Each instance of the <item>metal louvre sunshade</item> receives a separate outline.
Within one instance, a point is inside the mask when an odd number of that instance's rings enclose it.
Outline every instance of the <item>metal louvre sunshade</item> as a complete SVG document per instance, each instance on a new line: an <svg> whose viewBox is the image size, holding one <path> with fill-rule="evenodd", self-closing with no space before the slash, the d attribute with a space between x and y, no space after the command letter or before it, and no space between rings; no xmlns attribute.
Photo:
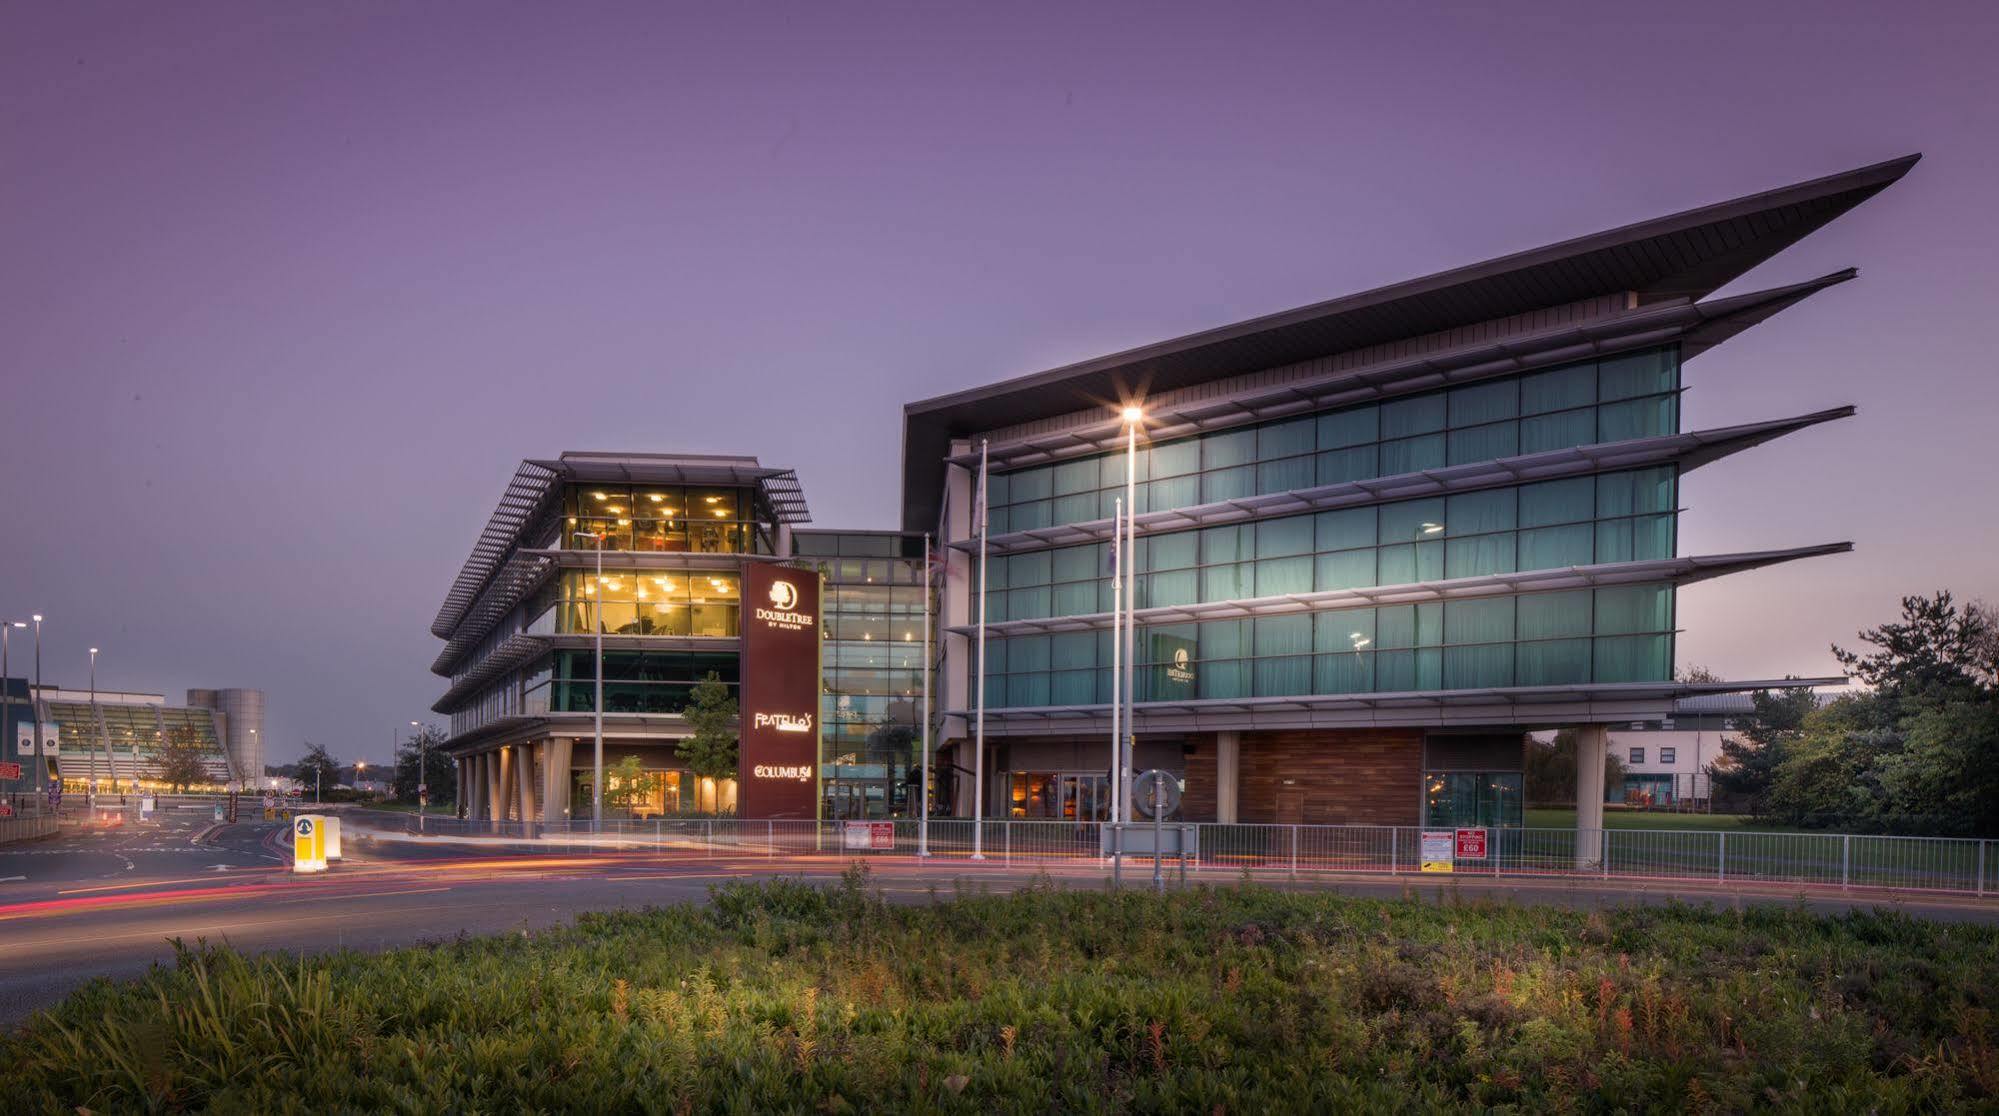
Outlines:
<svg viewBox="0 0 1999 1116"><path fill-rule="evenodd" d="M1678 461L1688 470L1806 427L1855 414L1849 405L1794 418L1703 431L1573 447L1489 461L1233 499L1138 515L1135 525L1140 534L1242 522L1665 463ZM1109 540L1114 527L1111 518L997 534L988 541L988 554L997 555ZM966 553L978 550L976 537L952 541L948 546Z"/></svg>
<svg viewBox="0 0 1999 1116"><path fill-rule="evenodd" d="M1516 373L1678 340L1687 348L1689 357L1826 287L1854 278L1856 271L1849 269L1806 282L1705 303L1678 302L1652 306L1554 330L1518 333L1497 340L1414 358L1394 359L1281 384L1252 386L1232 393L1173 404L1156 402L1147 405L1145 436L1155 442L1302 413ZM1123 421L1107 415L1104 420L1062 431L988 445L989 468L1016 468L1116 450L1124 445ZM947 463L968 467L977 465L977 452L947 457Z"/></svg>
<svg viewBox="0 0 1999 1116"><path fill-rule="evenodd" d="M1351 607L1389 605L1543 591L1665 581L1683 584L1798 559L1852 551L1850 541L1779 550L1577 566L1397 585L1345 589L1183 605L1142 608L1132 613L1138 623L1155 625L1279 615ZM1000 636L1086 631L1112 626L1114 613L1091 614L987 623L987 634ZM960 625L945 629L957 634L972 635L978 628Z"/></svg>
<svg viewBox="0 0 1999 1116"><path fill-rule="evenodd" d="M454 711L461 701L504 673L531 661L549 648L549 642L544 636L514 635L505 640L489 655L450 686L431 708L434 713L447 714Z"/></svg>
<svg viewBox="0 0 1999 1116"><path fill-rule="evenodd" d="M432 634L441 639L449 639L484 587L505 559L524 528L553 493L557 472L545 463L523 460L463 567L431 627Z"/></svg>

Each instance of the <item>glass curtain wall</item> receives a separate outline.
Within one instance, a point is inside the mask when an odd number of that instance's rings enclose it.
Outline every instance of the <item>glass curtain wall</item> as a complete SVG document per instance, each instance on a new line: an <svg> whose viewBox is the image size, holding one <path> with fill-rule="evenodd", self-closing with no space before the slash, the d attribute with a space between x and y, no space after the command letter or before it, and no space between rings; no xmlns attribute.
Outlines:
<svg viewBox="0 0 1999 1116"><path fill-rule="evenodd" d="M601 579L591 570L567 570L558 581L556 633L586 634L601 630L604 634L736 638L740 631L741 586L739 574L721 571L671 570L606 571Z"/></svg>
<svg viewBox="0 0 1999 1116"><path fill-rule="evenodd" d="M584 484L564 486L565 528L560 546L573 549L592 549L592 540L574 538L575 531L606 535L605 550L671 553L714 553L769 552L769 540L758 520L755 489L732 487L600 485Z"/></svg>
<svg viewBox="0 0 1999 1116"><path fill-rule="evenodd" d="M923 687L923 577L920 538L893 533L799 533L793 539L800 560L814 562L825 575L822 719L822 811L827 818L899 817L914 812L911 796L920 742L920 710Z"/></svg>
<svg viewBox="0 0 1999 1116"><path fill-rule="evenodd" d="M1439 580L1601 563L1669 558L1675 554L1676 470L1669 466L1584 477L1141 537L1137 547L1136 607L1143 608ZM988 563L990 620L1029 619L1108 612L1111 608L1109 544L1093 544L991 558Z"/></svg>
<svg viewBox="0 0 1999 1116"><path fill-rule="evenodd" d="M685 708L694 686L713 671L734 692L739 681L739 657L735 652L619 651L604 652L604 701L606 713L679 713ZM550 712L593 712L596 669L593 651L557 651L550 666L529 672L525 702L534 707L546 700Z"/></svg>
<svg viewBox="0 0 1999 1116"><path fill-rule="evenodd" d="M1327 611L1197 623L1139 626L1136 695L1141 702L1670 680L1673 657L1674 590L1662 583ZM1111 637L1108 630L988 638L987 703L995 707L1098 704L1110 700Z"/></svg>
<svg viewBox="0 0 1999 1116"><path fill-rule="evenodd" d="M1678 428L1679 357L1677 347L1664 347L1290 419L1262 423L1140 447L1137 457L1137 497L1140 513L1411 472L1582 445L1675 433ZM993 475L988 481L992 532L1001 533L1109 518L1124 483L1124 454L1111 453Z"/></svg>

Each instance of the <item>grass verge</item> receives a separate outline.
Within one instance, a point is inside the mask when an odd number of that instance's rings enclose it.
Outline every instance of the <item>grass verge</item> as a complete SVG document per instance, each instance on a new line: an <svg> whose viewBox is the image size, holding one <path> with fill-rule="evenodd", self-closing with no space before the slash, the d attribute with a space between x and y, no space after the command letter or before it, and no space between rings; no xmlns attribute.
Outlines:
<svg viewBox="0 0 1999 1116"><path fill-rule="evenodd" d="M887 905L857 871L835 889L784 881L718 887L709 906L581 916L571 930L447 942L381 954L288 958L193 946L137 983L96 982L0 1041L10 1111L555 1111L686 1112L1413 1111L1512 1105L1528 1110L1934 1110L1991 1105L1999 1092L1999 930L1875 913L1822 917L1794 910L1713 911L1680 906L1590 912L1453 902L1379 901L1241 887L1152 896L1035 888L1010 896L967 895L935 904Z"/></svg>

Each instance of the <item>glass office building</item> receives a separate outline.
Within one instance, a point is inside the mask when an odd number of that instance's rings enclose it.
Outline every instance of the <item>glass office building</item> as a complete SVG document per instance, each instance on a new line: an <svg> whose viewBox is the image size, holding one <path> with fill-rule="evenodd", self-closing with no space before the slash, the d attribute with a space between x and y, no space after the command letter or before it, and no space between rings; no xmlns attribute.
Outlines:
<svg viewBox="0 0 1999 1116"><path fill-rule="evenodd" d="M450 715L450 741L472 816L498 821L557 822L588 815L594 793L597 726L601 714L606 771L636 756L642 772L633 786L605 786L618 817L731 813L736 780L695 774L677 747L692 731L683 715L696 685L713 676L735 694L742 681L745 564L777 560L789 551L791 528L809 519L802 492L792 471L765 467L752 457L571 453L557 459L523 461L431 629L446 645L431 668L451 681L433 710Z"/></svg>
<svg viewBox="0 0 1999 1116"><path fill-rule="evenodd" d="M1803 299L1853 277L1851 270L1719 299L1713 293L1894 182L1914 163L1905 158L911 405L904 407L904 529L934 532L949 557L941 608L938 738L943 769L986 769L984 803L961 778L950 791L955 812L993 817L1100 817L1113 763L1114 506L1129 499L1137 533L1121 601L1133 611L1134 768L1165 768L1181 778L1187 819L1271 823L1519 824L1524 734L1546 728L1577 728L1583 763L1602 763L1605 726L1668 716L1675 700L1717 687L1674 681L1677 589L1691 582L1850 549L1840 541L1771 551L1686 555L1678 543L1681 478L1743 449L1853 412L1848 407L1696 431L1681 423L1681 395L1698 387L1701 354Z"/></svg>
<svg viewBox="0 0 1999 1116"><path fill-rule="evenodd" d="M751 459L584 455L526 464L436 622L456 752L477 763L490 810L532 810L524 791L554 757L563 797L582 802L570 752L595 708L595 638L606 640L604 717L666 774L688 688L711 670L732 685L760 677L738 638L760 601L743 601L743 562L780 562L822 582L816 792L821 817L874 817L913 813L917 744L927 723L937 747L929 790L937 812L1000 818L1107 818L1112 794L1113 607L1132 609L1131 767L1175 773L1188 820L1279 823L1518 824L1526 732L1575 728L1582 785L1604 761L1606 727L1669 717L1676 701L1712 692L1827 683L1827 678L1684 684L1673 675L1681 586L1851 549L1839 541L1760 551L1683 554L1678 525L1685 476L1764 442L1853 414L1846 406L1693 430L1682 421L1682 395L1699 389L1702 354L1856 274L1849 270L1717 298L1717 292L1900 179L1913 156L1748 196L903 407L901 522L895 531L808 531L795 477ZM1114 591L1113 510L1130 493L1136 538L1125 579ZM924 595L924 537L934 539L933 592ZM935 644L923 653L924 607L934 610ZM920 702L927 668L935 701Z"/></svg>

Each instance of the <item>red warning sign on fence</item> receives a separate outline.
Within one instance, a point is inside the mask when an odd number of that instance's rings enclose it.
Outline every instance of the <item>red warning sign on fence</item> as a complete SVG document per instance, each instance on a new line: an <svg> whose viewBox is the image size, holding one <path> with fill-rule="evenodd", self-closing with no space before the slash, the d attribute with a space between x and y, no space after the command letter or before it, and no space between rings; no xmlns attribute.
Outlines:
<svg viewBox="0 0 1999 1116"><path fill-rule="evenodd" d="M1455 859L1463 860L1467 859L1478 860L1487 858L1488 830L1482 826L1475 828L1458 828L1455 832Z"/></svg>

